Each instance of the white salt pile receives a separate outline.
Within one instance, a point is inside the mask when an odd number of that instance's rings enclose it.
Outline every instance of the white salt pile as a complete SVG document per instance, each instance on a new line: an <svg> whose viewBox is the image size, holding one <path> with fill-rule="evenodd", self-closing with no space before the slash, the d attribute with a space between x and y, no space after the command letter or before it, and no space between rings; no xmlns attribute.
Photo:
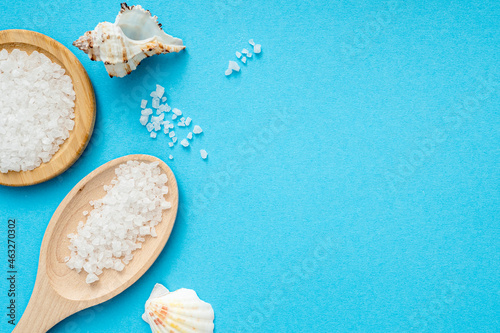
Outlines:
<svg viewBox="0 0 500 333"><path fill-rule="evenodd" d="M165 196L168 192L167 182L168 178L161 170L158 162L148 163L132 161L119 165L115 170L116 177L111 181L111 185L105 185L103 189L107 192L104 198L89 202L93 207L85 222L81 221L78 226L76 234L69 234L71 256L66 258L68 267L79 272L83 269L87 274L86 282L90 284L98 280L104 269L113 269L121 272L132 259L134 250L141 248L146 236L157 237L155 228L162 219L162 214L164 210L171 208L171 203L166 201Z"/></svg>
<svg viewBox="0 0 500 333"><path fill-rule="evenodd" d="M48 57L36 51L29 55L25 52L15 49L10 53L4 49L0 51L0 172L19 171L33 170L41 164L48 162L59 149L61 144L69 137L69 133L74 127L74 118L75 94L71 79L60 65L52 62Z"/></svg>
<svg viewBox="0 0 500 333"><path fill-rule="evenodd" d="M167 144L172 149L178 140L178 138L174 130L176 124L165 119L167 113L172 112L172 120L179 118L177 122L177 129L180 129L184 128L188 132L186 138L180 140L181 145L187 147L191 144L186 139L191 140L193 139L193 134L200 134L202 131L201 126L195 125L192 132L189 130L192 120L189 116L185 117L183 116L184 112L177 108L171 108L166 102L168 97L164 96L165 91L164 87L156 84L156 89L151 92L150 96L152 99L152 108L147 108L148 100L141 100L141 116L139 121L142 126L145 126L151 138L156 139L157 137L157 133L163 128L163 132L172 140ZM230 67L239 69L237 62L230 62ZM156 116L152 115L154 114L153 109L156 109ZM169 159L173 159L173 155L169 155Z"/></svg>

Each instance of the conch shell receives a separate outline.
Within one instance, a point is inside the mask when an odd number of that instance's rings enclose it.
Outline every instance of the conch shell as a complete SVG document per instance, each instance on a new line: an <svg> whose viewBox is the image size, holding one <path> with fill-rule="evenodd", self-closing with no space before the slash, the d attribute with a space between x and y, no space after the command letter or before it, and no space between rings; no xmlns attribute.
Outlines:
<svg viewBox="0 0 500 333"><path fill-rule="evenodd" d="M185 48L181 39L175 38L165 33L158 22L156 16L151 16L150 12L145 10L139 5L129 7L126 3L122 3L120 11L114 23L106 22L99 23L93 31L88 31L72 44L77 47L89 55L91 60L104 62L107 71L110 77L123 77L131 73L140 63L145 58L153 55L174 52L179 52Z"/></svg>
<svg viewBox="0 0 500 333"><path fill-rule="evenodd" d="M183 288L173 292L169 292L167 288L160 284L156 284L145 306L145 312L142 317L150 326L154 333L192 333L196 332L207 333L213 333L214 327L214 312L211 305L199 299L195 291Z"/></svg>

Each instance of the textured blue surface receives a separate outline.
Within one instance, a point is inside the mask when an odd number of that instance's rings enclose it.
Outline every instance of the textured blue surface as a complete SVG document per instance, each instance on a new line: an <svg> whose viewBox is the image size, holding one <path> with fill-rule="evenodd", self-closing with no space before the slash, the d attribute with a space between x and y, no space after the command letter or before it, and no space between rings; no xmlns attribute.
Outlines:
<svg viewBox="0 0 500 333"><path fill-rule="evenodd" d="M240 0L188 1L142 1L142 5L158 16L166 31L185 40L186 52L149 58L130 77L110 80L101 63L92 62L70 43L102 20L113 21L120 5L113 1L5 1L2 6L0 29L23 28L38 31L58 40L75 53L87 70L96 92L98 110L95 133L86 152L72 168L57 179L28 188L0 188L0 286L0 332L12 330L4 313L8 302L6 238L8 217L17 219L18 317L25 309L35 281L39 248L47 224L61 200L80 179L108 160L132 153L148 153L166 160L179 180L180 210L171 238L155 264L137 283L112 300L63 321L50 332L149 332L148 326L140 319L144 303L155 283L162 283L170 289L192 288L216 310L216 332L499 332L500 323L500 233L498 221L500 202L500 55L500 2L493 0L445 1L244 1ZM170 104L189 114L206 132L187 150L177 145L171 162L165 136L152 141L138 121L140 99L147 97L157 82L165 86ZM239 74L226 78L223 73L235 52L247 46L251 37L264 46L261 56L250 59ZM210 153L207 161L201 160L198 152L203 147Z"/></svg>

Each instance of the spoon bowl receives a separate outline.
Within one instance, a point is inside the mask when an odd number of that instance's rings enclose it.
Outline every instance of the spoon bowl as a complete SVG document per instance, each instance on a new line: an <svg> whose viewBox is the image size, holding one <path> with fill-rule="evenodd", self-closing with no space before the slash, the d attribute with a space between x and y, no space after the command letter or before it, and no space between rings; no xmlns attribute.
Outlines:
<svg viewBox="0 0 500 333"><path fill-rule="evenodd" d="M34 290L26 310L13 332L45 332L61 320L76 312L105 301L119 294L140 278L151 266L163 249L169 237L175 221L178 204L178 190L176 180L170 168L162 161L155 157L147 155L130 155L110 161L92 172L78 183L69 193L61 203L55 212L46 230L42 243L40 254L39 266ZM130 262L121 272L110 269L104 269L97 282L89 285L85 282L86 274L83 270L80 274L66 266L64 258L70 255L68 234L76 232L78 223L84 219L82 212L92 210L89 201L101 198L105 195L103 185L108 185L115 176L115 168L121 164L131 160L143 162L159 162L159 166L168 178L167 185L170 189L165 199L173 204L171 208L163 212L163 219L156 227L157 237L148 236L140 249L133 252L134 257Z"/></svg>

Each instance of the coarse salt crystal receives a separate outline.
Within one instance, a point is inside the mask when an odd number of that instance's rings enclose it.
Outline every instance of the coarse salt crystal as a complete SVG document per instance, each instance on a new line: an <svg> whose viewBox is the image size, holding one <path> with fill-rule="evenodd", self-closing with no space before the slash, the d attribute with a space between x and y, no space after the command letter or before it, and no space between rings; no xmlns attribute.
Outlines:
<svg viewBox="0 0 500 333"><path fill-rule="evenodd" d="M191 133L190 131L187 135L188 140L189 139L192 139L193 135L192 131Z"/></svg>
<svg viewBox="0 0 500 333"><path fill-rule="evenodd" d="M232 74L232 69L228 68L227 70L226 68L225 75L228 76Z"/></svg>
<svg viewBox="0 0 500 333"><path fill-rule="evenodd" d="M146 108L147 104L148 101L143 99L141 102L141 108L144 108L142 109Z"/></svg>
<svg viewBox="0 0 500 333"><path fill-rule="evenodd" d="M188 126L189 126L192 120L190 117L187 117L185 122L187 127Z"/></svg>
<svg viewBox="0 0 500 333"><path fill-rule="evenodd" d="M173 155L169 155L169 159L172 160L173 159Z"/></svg>
<svg viewBox="0 0 500 333"><path fill-rule="evenodd" d="M238 51L236 51L236 56L237 58L241 58L242 54Z"/></svg>
<svg viewBox="0 0 500 333"><path fill-rule="evenodd" d="M253 47L255 44L255 43L253 39L250 39L249 41L249 45L250 43Z"/></svg>
<svg viewBox="0 0 500 333"><path fill-rule="evenodd" d="M240 71L240 68L238 64L234 61L229 61L229 66L228 68L235 71Z"/></svg>
<svg viewBox="0 0 500 333"><path fill-rule="evenodd" d="M203 130L202 129L199 125L195 125L193 129L193 133L195 134L199 134L202 133Z"/></svg>
<svg viewBox="0 0 500 333"><path fill-rule="evenodd" d="M254 46L254 53L257 54L261 53L261 46L262 45L258 44Z"/></svg>
<svg viewBox="0 0 500 333"><path fill-rule="evenodd" d="M162 97L164 93L164 87L161 86L157 84L156 87L156 94L158 98L162 98Z"/></svg>
<svg viewBox="0 0 500 333"><path fill-rule="evenodd" d="M182 111L176 108L175 107L172 111L175 115L179 116L182 115Z"/></svg>
<svg viewBox="0 0 500 333"><path fill-rule="evenodd" d="M246 57L242 57L241 60L243 63L246 63L247 59Z"/></svg>
<svg viewBox="0 0 500 333"><path fill-rule="evenodd" d="M184 147L188 147L189 145L189 144L188 140L184 139L182 140L181 141L181 145Z"/></svg>
<svg viewBox="0 0 500 333"><path fill-rule="evenodd" d="M206 159L208 155L208 154L205 150L201 149L203 150L200 150L200 152L202 159Z"/></svg>
<svg viewBox="0 0 500 333"><path fill-rule="evenodd" d="M150 137L152 138L156 138L157 137L157 133L153 131L150 133Z"/></svg>

